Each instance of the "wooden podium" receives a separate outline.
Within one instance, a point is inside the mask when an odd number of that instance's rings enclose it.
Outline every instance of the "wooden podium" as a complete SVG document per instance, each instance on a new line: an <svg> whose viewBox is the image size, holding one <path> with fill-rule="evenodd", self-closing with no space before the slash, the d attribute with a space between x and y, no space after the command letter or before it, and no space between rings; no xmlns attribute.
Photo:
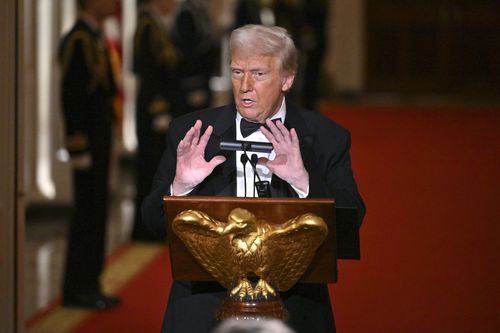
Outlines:
<svg viewBox="0 0 500 333"><path fill-rule="evenodd" d="M312 213L322 218L327 223L329 231L327 237L317 251L315 257L299 281L306 283L335 283L337 279L337 251L334 199L306 199L284 198L243 198L214 196L206 197L198 196L176 197L164 197L164 206L166 214L167 232L167 241L169 248L173 278L177 280L206 281L216 281L190 253L180 238L176 236L171 227L172 220L181 212L189 209L202 211L218 221L226 221L229 213L235 208L243 208L253 213L258 219L262 219L272 223L280 224L290 219L305 213Z"/></svg>

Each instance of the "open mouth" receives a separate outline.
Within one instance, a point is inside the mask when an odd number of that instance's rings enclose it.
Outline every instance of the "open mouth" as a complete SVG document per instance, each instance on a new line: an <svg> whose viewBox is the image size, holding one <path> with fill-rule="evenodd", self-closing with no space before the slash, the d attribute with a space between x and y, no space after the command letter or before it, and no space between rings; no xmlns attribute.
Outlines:
<svg viewBox="0 0 500 333"><path fill-rule="evenodd" d="M253 100L244 98L244 99L241 100L242 105L245 107L251 107L254 103L254 101Z"/></svg>

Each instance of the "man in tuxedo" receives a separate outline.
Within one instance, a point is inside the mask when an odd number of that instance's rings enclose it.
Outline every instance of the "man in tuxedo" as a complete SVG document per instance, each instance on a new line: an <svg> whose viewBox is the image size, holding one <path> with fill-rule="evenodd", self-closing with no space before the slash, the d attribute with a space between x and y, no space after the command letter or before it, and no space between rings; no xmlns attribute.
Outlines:
<svg viewBox="0 0 500 333"><path fill-rule="evenodd" d="M167 146L153 183L153 190L143 203L142 210L144 220L153 229L160 233L165 233L162 197L166 195L202 195L255 196L252 166L240 163L239 153L220 151L219 144L221 140L239 140L268 142L273 145L272 153L259 153L257 171L261 180L270 180L270 192L273 197L334 198L338 206L358 207L360 212L359 224L364 213L364 204L358 192L351 168L349 132L319 113L299 108L287 103L285 95L293 83L297 66L297 51L289 34L284 28L247 25L233 31L229 43L231 58L230 64L234 103L222 107L197 111L176 119L172 122L167 135ZM163 326L163 332L206 332L214 326L214 313L225 293L221 286L216 283L203 282L175 281L171 289ZM334 332L335 328L327 286L322 284L298 284L281 295L290 314L289 325L298 332L319 333Z"/></svg>

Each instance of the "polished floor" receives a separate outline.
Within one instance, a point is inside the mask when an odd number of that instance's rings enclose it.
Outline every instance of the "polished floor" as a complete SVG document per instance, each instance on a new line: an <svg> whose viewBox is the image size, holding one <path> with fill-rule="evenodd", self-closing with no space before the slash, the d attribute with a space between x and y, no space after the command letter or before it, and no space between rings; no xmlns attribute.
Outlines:
<svg viewBox="0 0 500 333"><path fill-rule="evenodd" d="M49 307L60 297L65 256L67 228L69 223L69 209L58 208L57 213L46 213L28 217L26 223L24 273L25 280L24 289L24 309L25 319L29 320ZM118 165L113 170L113 177L120 180L111 186L113 187L107 235L107 250L108 254L129 241L134 209L133 202L134 190L130 168Z"/></svg>

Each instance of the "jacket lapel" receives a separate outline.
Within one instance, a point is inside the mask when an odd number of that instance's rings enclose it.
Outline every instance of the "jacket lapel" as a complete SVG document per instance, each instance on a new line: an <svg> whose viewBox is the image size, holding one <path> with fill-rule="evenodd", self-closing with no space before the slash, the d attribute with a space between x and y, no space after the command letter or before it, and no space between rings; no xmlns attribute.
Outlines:
<svg viewBox="0 0 500 333"><path fill-rule="evenodd" d="M224 140L234 140L236 136L236 128L235 123L236 111L235 106L232 104L220 109L220 113L212 123L214 129L206 148L205 157L208 161L216 155L222 155L226 157L226 161L217 167L211 175L207 179L204 188L198 193L201 195L236 196L236 171L235 167L236 163L236 153L229 151L221 151L219 147L220 142Z"/></svg>

